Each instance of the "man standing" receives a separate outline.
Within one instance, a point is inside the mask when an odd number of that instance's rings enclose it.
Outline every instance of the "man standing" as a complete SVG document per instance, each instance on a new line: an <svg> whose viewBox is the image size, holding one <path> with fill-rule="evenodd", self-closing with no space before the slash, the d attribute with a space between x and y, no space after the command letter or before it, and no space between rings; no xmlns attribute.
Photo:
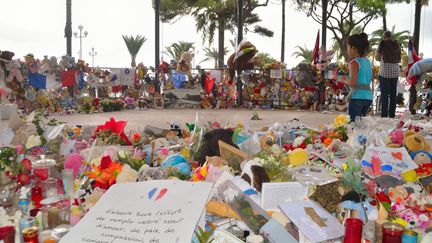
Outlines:
<svg viewBox="0 0 432 243"><path fill-rule="evenodd" d="M380 61L380 70L378 75L380 88L381 92L381 117L387 117L394 118L396 109L397 86L398 80L400 73L399 64L401 60L401 45L396 41L392 38L392 33L389 31L385 31L383 35L383 39L379 45L376 53L375 58Z"/></svg>

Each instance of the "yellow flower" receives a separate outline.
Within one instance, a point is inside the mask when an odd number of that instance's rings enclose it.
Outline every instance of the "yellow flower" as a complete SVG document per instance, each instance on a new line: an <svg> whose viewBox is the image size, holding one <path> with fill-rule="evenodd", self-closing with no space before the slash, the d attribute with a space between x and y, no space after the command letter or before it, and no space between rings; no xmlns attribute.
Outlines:
<svg viewBox="0 0 432 243"><path fill-rule="evenodd" d="M349 116L345 115L341 115L343 114L336 116L334 124L335 127L338 127L343 126L349 123L350 121Z"/></svg>
<svg viewBox="0 0 432 243"><path fill-rule="evenodd" d="M181 155L185 158L189 158L190 154L190 153L189 149L183 148L180 152Z"/></svg>
<svg viewBox="0 0 432 243"><path fill-rule="evenodd" d="M347 163L343 163L342 165L342 169L345 171L346 170L348 166L347 167Z"/></svg>

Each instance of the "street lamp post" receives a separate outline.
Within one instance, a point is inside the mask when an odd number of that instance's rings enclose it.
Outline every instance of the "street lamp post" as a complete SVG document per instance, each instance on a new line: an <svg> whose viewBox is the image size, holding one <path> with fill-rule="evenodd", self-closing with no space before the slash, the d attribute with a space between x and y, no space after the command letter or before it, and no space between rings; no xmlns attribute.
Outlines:
<svg viewBox="0 0 432 243"><path fill-rule="evenodd" d="M94 57L97 56L97 52L96 52L94 47L91 48L91 52L89 52L89 54L92 58L92 67L94 67Z"/></svg>
<svg viewBox="0 0 432 243"><path fill-rule="evenodd" d="M88 34L88 32L87 31L83 31L83 26L81 25L78 26L79 32L79 36L77 32L74 32L74 34L75 38L79 38L80 40L80 46L79 59L83 60L82 59L82 38L86 38Z"/></svg>

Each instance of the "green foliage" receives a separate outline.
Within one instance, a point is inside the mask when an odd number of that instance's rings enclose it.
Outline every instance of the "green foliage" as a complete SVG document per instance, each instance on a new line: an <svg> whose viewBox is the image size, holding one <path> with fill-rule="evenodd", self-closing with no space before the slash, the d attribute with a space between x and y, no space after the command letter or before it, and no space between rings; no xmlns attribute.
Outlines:
<svg viewBox="0 0 432 243"><path fill-rule="evenodd" d="M131 35L132 36L122 35L123 39L131 56L132 61L131 62L131 66L134 67L136 66L136 57L140 49L146 40L147 40L144 36L138 35L134 37Z"/></svg>
<svg viewBox="0 0 432 243"><path fill-rule="evenodd" d="M179 61L182 53L185 52L192 50L190 49L195 49L194 44L195 43L190 42L180 41L176 43L172 43L170 46L166 47L165 46L165 50L163 53L169 56L171 60Z"/></svg>
<svg viewBox="0 0 432 243"><path fill-rule="evenodd" d="M213 60L214 62L214 68L217 68L218 66L218 62L219 54L217 49L216 48L212 48L206 47L205 49L204 47L205 58L200 63ZM227 55L228 51L228 49L226 46L224 49L224 56Z"/></svg>
<svg viewBox="0 0 432 243"><path fill-rule="evenodd" d="M197 229L196 231L195 229L195 234L197 238L199 243L211 243L215 240L213 239L211 239L211 237L214 231L213 230L207 231L198 226Z"/></svg>
<svg viewBox="0 0 432 243"><path fill-rule="evenodd" d="M343 174L342 183L345 188L349 191L353 190L354 191L360 195L364 195L367 196L368 194L365 188L364 182L361 179L361 173L362 169L360 165L356 163L353 159L349 158L347 162L347 167L344 172Z"/></svg>
<svg viewBox="0 0 432 243"><path fill-rule="evenodd" d="M304 48L300 46L296 46L295 48L299 49L291 55L297 58L302 58L302 62L312 63L313 61L313 50L308 49L306 46Z"/></svg>
<svg viewBox="0 0 432 243"><path fill-rule="evenodd" d="M264 68L265 68L270 64L275 62L278 61L269 54L264 52L259 52L257 55L257 57L260 61Z"/></svg>
<svg viewBox="0 0 432 243"><path fill-rule="evenodd" d="M7 147L2 147L0 150L0 171L4 171L7 168L11 169L11 172L15 174L20 169L16 166L20 166L19 165L16 161L18 156L15 148Z"/></svg>

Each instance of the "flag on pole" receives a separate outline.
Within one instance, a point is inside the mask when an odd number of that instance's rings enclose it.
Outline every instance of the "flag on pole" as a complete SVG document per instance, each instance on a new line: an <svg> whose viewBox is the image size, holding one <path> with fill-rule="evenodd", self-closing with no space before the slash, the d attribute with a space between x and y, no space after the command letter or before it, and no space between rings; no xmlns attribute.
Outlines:
<svg viewBox="0 0 432 243"><path fill-rule="evenodd" d="M313 64L316 65L319 58L319 48L320 36L320 32L318 29L318 32L315 45L313 52Z"/></svg>
<svg viewBox="0 0 432 243"><path fill-rule="evenodd" d="M408 77L408 74L410 70L414 63L415 63L422 59L417 55L415 48L413 45L412 41L410 38L408 45L408 65L406 74L407 82L411 85L415 84L417 80L417 78L416 76Z"/></svg>

